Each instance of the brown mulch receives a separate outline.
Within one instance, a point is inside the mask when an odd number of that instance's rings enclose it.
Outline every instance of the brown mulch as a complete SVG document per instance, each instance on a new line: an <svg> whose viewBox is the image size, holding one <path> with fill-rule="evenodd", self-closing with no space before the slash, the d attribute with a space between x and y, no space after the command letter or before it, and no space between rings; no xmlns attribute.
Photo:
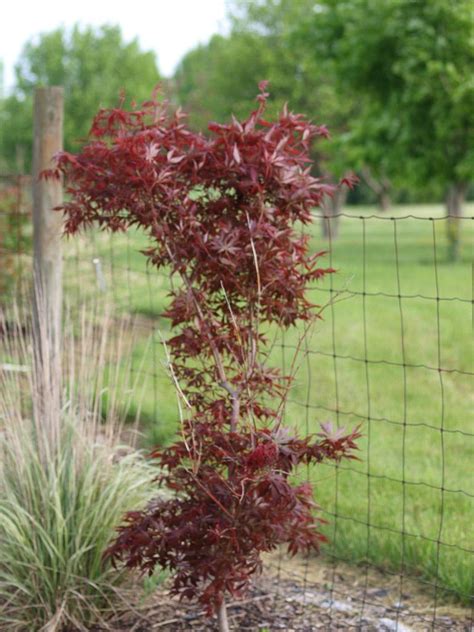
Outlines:
<svg viewBox="0 0 474 632"><path fill-rule="evenodd" d="M305 561L300 559L292 560L272 558L267 565L267 574L256 580L255 585L245 599L228 603L228 615L231 629L236 631L269 632L285 631L296 632L355 630L362 632L420 632L429 631L474 632L472 610L453 604L445 604L439 598L435 606L432 593L421 593L418 584L412 580L388 575L370 568L356 567L340 564L334 566L318 558ZM170 596L164 585L150 600L116 619L110 628L116 632L181 632L188 631L217 632L216 619L207 619L198 607L180 602Z"/></svg>

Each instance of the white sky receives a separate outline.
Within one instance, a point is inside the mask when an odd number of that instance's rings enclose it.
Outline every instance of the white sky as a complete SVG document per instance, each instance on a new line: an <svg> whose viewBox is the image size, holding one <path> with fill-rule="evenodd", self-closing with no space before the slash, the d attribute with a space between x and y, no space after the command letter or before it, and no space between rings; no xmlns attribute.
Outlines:
<svg viewBox="0 0 474 632"><path fill-rule="evenodd" d="M205 43L215 32L225 32L225 0L13 0L3 5L0 15L0 58L4 66L4 86L7 90L11 88L14 81L13 69L25 42L39 33L51 31L60 26L70 27L77 22L85 25L120 24L125 41L138 37L142 50L154 50L157 55L158 68L163 76L170 76L183 55L199 43Z"/></svg>

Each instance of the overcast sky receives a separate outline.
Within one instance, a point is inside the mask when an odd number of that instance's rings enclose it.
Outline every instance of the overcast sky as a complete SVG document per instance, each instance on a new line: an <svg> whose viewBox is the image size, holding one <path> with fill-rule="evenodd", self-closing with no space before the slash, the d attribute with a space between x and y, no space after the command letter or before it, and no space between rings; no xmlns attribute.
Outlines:
<svg viewBox="0 0 474 632"><path fill-rule="evenodd" d="M225 0L67 0L12 0L2 9L0 17L0 58L4 65L4 87L8 90L14 82L13 68L24 45L29 39L42 32L48 32L60 26L70 27L77 22L86 25L119 24L126 41L138 37L142 50L154 50L157 55L159 71L166 76L171 75L176 65L184 53L200 43L206 42L213 33L225 31Z"/></svg>

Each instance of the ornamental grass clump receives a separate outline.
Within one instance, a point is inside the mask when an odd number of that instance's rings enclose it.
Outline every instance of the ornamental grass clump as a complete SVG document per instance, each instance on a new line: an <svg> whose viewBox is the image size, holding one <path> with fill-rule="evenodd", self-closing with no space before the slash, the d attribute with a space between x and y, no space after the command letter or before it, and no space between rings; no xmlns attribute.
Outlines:
<svg viewBox="0 0 474 632"><path fill-rule="evenodd" d="M30 327L21 320L0 314L0 628L9 632L32 630L86 630L90 624L101 622L127 603L126 578L103 561L103 552L124 512L131 506L145 507L157 471L136 451L119 445L120 420L116 414L129 400L120 395L127 378L125 345L116 342L130 335L129 327L123 324L111 351L107 333L109 326L83 322L79 334L73 336L72 331L65 335L61 375L52 375L47 384L31 345ZM116 374L109 370L108 383L104 382L104 368L111 362L119 368ZM48 338L43 337L40 353L43 359L48 356ZM107 395L107 419L103 417L103 399Z"/></svg>
<svg viewBox="0 0 474 632"><path fill-rule="evenodd" d="M100 110L93 123L90 140L77 155L62 152L49 176L64 174L70 199L63 207L69 234L94 223L116 232L139 226L150 238L150 246L143 252L153 267L167 270L180 281L173 284L167 316L175 332L167 342L171 372L180 396L183 416L176 443L152 454L163 470L161 482L175 494L171 499L158 501L150 509L128 513L105 557L151 574L156 566L172 571L174 593L183 598L197 599L210 614L217 612L221 631L228 629L225 604L227 594L239 598L247 589L252 576L262 568L261 555L284 543L291 553L314 550L324 541L310 483L295 484L293 475L298 465L353 457L358 434L323 425L318 435L301 437L282 422L292 377L268 365L272 332L300 324L303 337L321 311L306 298L307 285L335 271L320 264L324 252L311 253L300 227L312 221L312 212L334 188L310 174L310 145L315 138L328 135L327 130L285 109L274 123L265 119L266 83L261 83L257 108L243 121L209 125L209 138L188 129L179 110L169 115L166 105L153 100L134 110Z"/></svg>

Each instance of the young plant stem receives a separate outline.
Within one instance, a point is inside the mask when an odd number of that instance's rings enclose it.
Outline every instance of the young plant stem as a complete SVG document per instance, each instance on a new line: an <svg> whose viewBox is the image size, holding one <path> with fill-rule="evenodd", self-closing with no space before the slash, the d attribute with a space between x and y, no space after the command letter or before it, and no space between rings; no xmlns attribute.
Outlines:
<svg viewBox="0 0 474 632"><path fill-rule="evenodd" d="M224 597L219 606L217 614L218 618L218 622L219 632L230 632L227 615L227 609Z"/></svg>
<svg viewBox="0 0 474 632"><path fill-rule="evenodd" d="M231 432L236 432L240 413L240 405L239 392L232 388L231 384L227 380L223 362L217 346L209 333L206 334L215 363L220 382L220 386L229 393L232 403L232 413L230 425ZM197 313L203 327L205 326L206 319L199 303L196 298L194 289L190 280L186 274L180 272L180 275L187 288L191 293ZM167 244L166 248L171 261L175 264L175 257Z"/></svg>

